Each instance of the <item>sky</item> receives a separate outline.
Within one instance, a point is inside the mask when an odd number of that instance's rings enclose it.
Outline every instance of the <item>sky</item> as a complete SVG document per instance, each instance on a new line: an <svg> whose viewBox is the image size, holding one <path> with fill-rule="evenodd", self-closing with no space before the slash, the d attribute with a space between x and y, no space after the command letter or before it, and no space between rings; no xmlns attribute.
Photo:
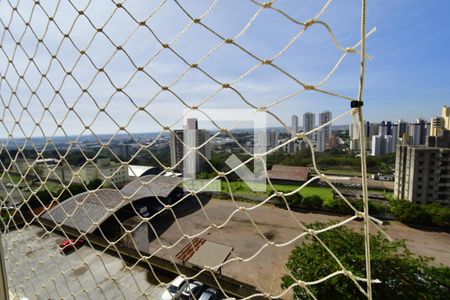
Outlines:
<svg viewBox="0 0 450 300"><path fill-rule="evenodd" d="M41 1L38 7L30 1L20 1L15 12L11 6L17 5L12 1L0 1L0 78L1 121L0 136L31 137L123 132L124 128L131 132L146 132L161 131L165 125L173 129L181 128L187 107L198 105L202 108L230 110L234 109L267 106L272 114L267 116L269 126L289 126L292 113L299 116L301 126L303 113L329 110L336 116L349 110L349 100L315 91L300 92L303 84L316 85L325 79L344 53L336 46L325 26L315 23L302 33L303 26L291 20L304 22L312 18L329 2L329 6L318 19L329 25L339 44L345 49L360 42L361 0L280 0L272 5L287 14L291 19L272 9L264 9L249 0L179 0L163 0L159 1L127 0L118 8L112 0L80 1ZM371 121L428 118L439 114L442 106L450 103L450 1L440 0L368 0L367 32L376 26L376 31L367 40L367 51L371 59L367 61L364 101L365 119ZM323 90L355 99L359 93L360 55L349 52L329 79L319 87ZM262 59L271 59L274 64L261 66L255 56ZM187 14L201 19L201 24L192 24ZM236 44L224 44L220 37L233 39ZM351 123L351 118L347 117L335 122L339 124ZM229 82L235 91L220 86ZM188 67L195 62L202 70ZM206 122L201 127L210 128L214 125ZM168 43L173 51L160 44ZM137 24L145 19L145 27ZM162 90L160 86L169 86L168 90Z"/></svg>

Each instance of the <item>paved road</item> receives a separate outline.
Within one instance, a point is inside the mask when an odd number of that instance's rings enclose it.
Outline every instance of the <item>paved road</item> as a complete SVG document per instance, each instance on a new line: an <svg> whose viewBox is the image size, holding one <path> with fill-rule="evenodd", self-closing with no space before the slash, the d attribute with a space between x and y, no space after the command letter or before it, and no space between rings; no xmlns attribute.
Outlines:
<svg viewBox="0 0 450 300"><path fill-rule="evenodd" d="M125 263L118 258L101 252L85 245L77 251L67 255L59 254L58 245L64 238L58 234L46 233L42 228L32 226L25 229L21 232L17 231L11 232L2 237L3 241L9 288L12 293L19 297L25 296L29 299L126 299L160 299L165 288L157 285L158 281L151 276L151 272L139 266L135 266L129 269Z"/></svg>

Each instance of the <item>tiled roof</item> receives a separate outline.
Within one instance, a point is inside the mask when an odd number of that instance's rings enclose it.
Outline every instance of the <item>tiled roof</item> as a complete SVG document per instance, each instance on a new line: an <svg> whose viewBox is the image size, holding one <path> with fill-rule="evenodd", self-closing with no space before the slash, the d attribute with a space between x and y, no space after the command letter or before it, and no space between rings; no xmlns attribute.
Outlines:
<svg viewBox="0 0 450 300"><path fill-rule="evenodd" d="M270 179L280 180L295 181L301 181L303 182L308 180L309 169L308 167L294 166L277 165L273 165L271 170L267 172Z"/></svg>

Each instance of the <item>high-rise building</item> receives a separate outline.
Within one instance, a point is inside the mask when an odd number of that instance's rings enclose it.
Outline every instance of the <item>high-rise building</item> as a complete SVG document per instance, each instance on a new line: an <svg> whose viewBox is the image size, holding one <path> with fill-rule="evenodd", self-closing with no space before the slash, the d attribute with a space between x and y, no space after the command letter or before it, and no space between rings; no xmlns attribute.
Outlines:
<svg viewBox="0 0 450 300"><path fill-rule="evenodd" d="M330 124L329 124L318 131L317 138L317 150L318 152L322 152L328 149L329 149L329 140L331 132L331 128ZM319 114L319 126L320 126L327 123L328 122L332 119L332 113L329 111L325 111Z"/></svg>
<svg viewBox="0 0 450 300"><path fill-rule="evenodd" d="M395 152L395 148L398 143L399 139L399 133L398 135L399 127L398 123L393 123L391 129L391 134L393 142L392 151L390 152Z"/></svg>
<svg viewBox="0 0 450 300"><path fill-rule="evenodd" d="M307 133L314 129L316 126L315 118L315 114L314 114L310 112L306 112L303 116L303 132ZM308 137L313 141L317 140L316 139L316 137L315 132Z"/></svg>
<svg viewBox="0 0 450 300"><path fill-rule="evenodd" d="M291 130L295 133L299 132L298 128L299 120L299 119L297 115L292 115L291 122Z"/></svg>
<svg viewBox="0 0 450 300"><path fill-rule="evenodd" d="M379 156L394 152L393 137L390 135L374 135L372 138L372 147L371 152L372 156Z"/></svg>
<svg viewBox="0 0 450 300"><path fill-rule="evenodd" d="M354 126L356 125L352 123L349 126L349 145L351 150L354 151L359 151L360 149L360 144L359 137L358 126Z"/></svg>
<svg viewBox="0 0 450 300"><path fill-rule="evenodd" d="M426 122L422 119L417 119L417 121L413 122L410 123L410 130L409 134L411 137L413 146L414 145L424 145L428 134L427 130L427 126Z"/></svg>
<svg viewBox="0 0 450 300"><path fill-rule="evenodd" d="M441 117L444 119L444 129L446 130L450 130L450 107L446 106L443 106L442 111Z"/></svg>
<svg viewBox="0 0 450 300"><path fill-rule="evenodd" d="M257 132L257 133L255 137L256 138L255 143L254 150L255 148L255 153L263 153L267 151L268 150L272 149L278 145L278 132L274 130L264 130Z"/></svg>
<svg viewBox="0 0 450 300"><path fill-rule="evenodd" d="M395 176L394 195L396 198L403 199L422 204L437 202L446 204L450 204L450 148L444 148L420 146L398 145L396 153Z"/></svg>
<svg viewBox="0 0 450 300"><path fill-rule="evenodd" d="M433 117L431 119L429 131L429 136L435 137L440 135L443 133L445 126L445 122L443 118L441 117Z"/></svg>
<svg viewBox="0 0 450 300"><path fill-rule="evenodd" d="M379 125L379 129L378 134L383 135L392 135L392 122L388 121L382 121Z"/></svg>
<svg viewBox="0 0 450 300"><path fill-rule="evenodd" d="M197 173L201 172L201 170L207 163L205 158L209 160L211 157L211 147L209 142L205 144L205 142L209 139L210 135L207 130L199 130L197 119L188 119L186 125L183 130L175 130L172 134L170 147L171 155L171 165L174 166L183 159L182 163L178 164L175 168L182 171L184 177L194 177ZM192 149L200 146L203 145L202 147L196 150Z"/></svg>
<svg viewBox="0 0 450 300"><path fill-rule="evenodd" d="M402 138L404 134L408 132L408 123L403 120L400 120L397 122L398 126L398 139L400 139Z"/></svg>
<svg viewBox="0 0 450 300"><path fill-rule="evenodd" d="M119 158L127 160L130 158L131 154L131 152L132 144L129 144L120 142L120 143L115 146L114 149L116 151L114 151L119 157Z"/></svg>

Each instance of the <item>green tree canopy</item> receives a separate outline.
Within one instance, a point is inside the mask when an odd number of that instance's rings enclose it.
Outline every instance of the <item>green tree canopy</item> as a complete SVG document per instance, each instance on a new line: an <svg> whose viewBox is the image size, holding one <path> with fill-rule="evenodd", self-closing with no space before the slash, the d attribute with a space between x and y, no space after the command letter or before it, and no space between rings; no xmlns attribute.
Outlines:
<svg viewBox="0 0 450 300"><path fill-rule="evenodd" d="M371 252L372 279L381 279L381 283L372 283L373 299L447 299L450 294L450 268L442 266L436 267L429 265L431 258L413 255L406 247L404 240L389 241L379 234L372 235L370 240ZM294 281L292 277L306 281L313 281L326 276L341 269L337 263L317 240L309 237L310 241L294 249L289 258L287 265L292 274L283 276L282 281L282 287L287 289ZM336 229L318 234L320 238L340 260L347 269L357 276L365 278L365 262L364 235L342 226ZM353 282L347 277L343 275L338 275L318 285L310 286L312 293L319 299L366 299ZM310 297L305 290L299 287L294 287L294 297L298 299L309 299ZM312 228L322 228L331 224L314 223ZM364 282L360 282L361 286L365 288Z"/></svg>

